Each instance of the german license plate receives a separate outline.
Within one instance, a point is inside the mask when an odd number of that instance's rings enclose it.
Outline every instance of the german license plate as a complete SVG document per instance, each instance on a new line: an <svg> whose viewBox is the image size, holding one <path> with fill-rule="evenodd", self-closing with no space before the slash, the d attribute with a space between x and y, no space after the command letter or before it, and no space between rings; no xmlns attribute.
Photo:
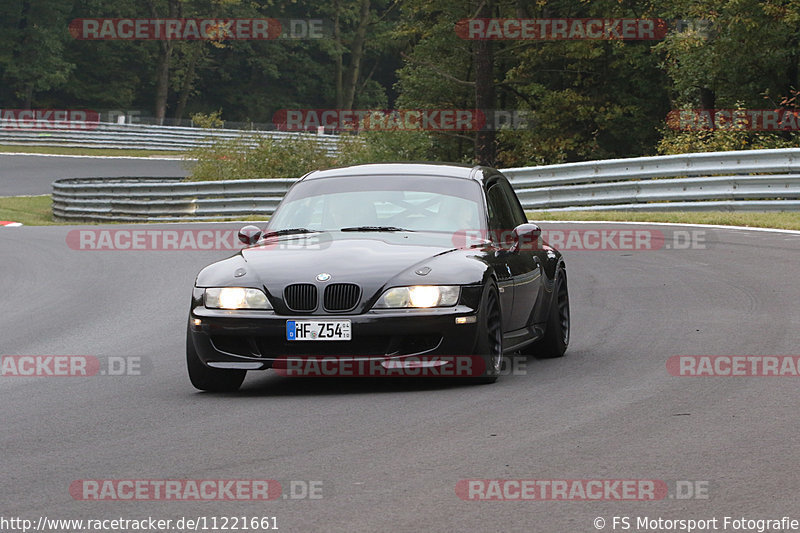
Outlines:
<svg viewBox="0 0 800 533"><path fill-rule="evenodd" d="M351 324L350 320L313 321L295 321L291 320L286 322L286 340L293 341L303 340L308 341L341 341L351 340Z"/></svg>

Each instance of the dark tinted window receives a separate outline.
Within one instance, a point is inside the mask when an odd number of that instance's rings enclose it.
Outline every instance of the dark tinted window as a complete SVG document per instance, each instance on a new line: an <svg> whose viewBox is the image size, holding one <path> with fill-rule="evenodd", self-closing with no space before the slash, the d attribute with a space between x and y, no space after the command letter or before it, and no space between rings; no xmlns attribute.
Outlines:
<svg viewBox="0 0 800 533"><path fill-rule="evenodd" d="M500 180L497 185L497 186L501 187L506 197L507 201L515 227L528 221L523 209L521 207L514 191L510 184L504 180Z"/></svg>
<svg viewBox="0 0 800 533"><path fill-rule="evenodd" d="M492 239L495 240L499 238L501 232L512 230L516 225L506 195L499 183L496 183L487 190L487 202L489 214L489 225L492 232Z"/></svg>

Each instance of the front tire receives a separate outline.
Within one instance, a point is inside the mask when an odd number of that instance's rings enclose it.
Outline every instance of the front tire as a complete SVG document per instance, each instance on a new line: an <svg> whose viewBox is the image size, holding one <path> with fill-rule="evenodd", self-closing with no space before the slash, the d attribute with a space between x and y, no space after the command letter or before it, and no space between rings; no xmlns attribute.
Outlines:
<svg viewBox="0 0 800 533"><path fill-rule="evenodd" d="M246 375L247 370L231 370L211 368L202 363L198 357L190 331L187 326L186 351L186 356L188 372L191 383L196 388L203 391L216 392L234 392L239 389Z"/></svg>
<svg viewBox="0 0 800 533"><path fill-rule="evenodd" d="M478 332L478 339L476 347L476 354L482 358L484 370L482 375L473 379L477 383L486 384L493 383L498 379L503 361L503 346L502 315L499 300L499 294L496 286L492 283L488 287L483 299L481 311L479 315L480 325Z"/></svg>

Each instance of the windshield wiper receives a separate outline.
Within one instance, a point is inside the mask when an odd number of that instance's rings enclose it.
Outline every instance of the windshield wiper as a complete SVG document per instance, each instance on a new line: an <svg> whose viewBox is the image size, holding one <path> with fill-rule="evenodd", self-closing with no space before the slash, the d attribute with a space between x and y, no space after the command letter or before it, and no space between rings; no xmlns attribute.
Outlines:
<svg viewBox="0 0 800 533"><path fill-rule="evenodd" d="M318 230L312 230L305 228L288 228L284 229L272 231L268 231L263 234L262 238L267 238L275 236L294 234L314 233L318 233Z"/></svg>
<svg viewBox="0 0 800 533"><path fill-rule="evenodd" d="M400 231L407 232L414 231L407 229L398 227L390 226L356 226L354 227L349 227L341 228L340 232L341 231L346 232L398 232Z"/></svg>

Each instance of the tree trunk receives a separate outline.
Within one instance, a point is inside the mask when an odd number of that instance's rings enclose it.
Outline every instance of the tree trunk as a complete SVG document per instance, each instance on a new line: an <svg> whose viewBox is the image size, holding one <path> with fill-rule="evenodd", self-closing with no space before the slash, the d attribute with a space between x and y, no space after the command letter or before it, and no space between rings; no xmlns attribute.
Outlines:
<svg viewBox="0 0 800 533"><path fill-rule="evenodd" d="M196 67L198 62L205 51L205 43L201 42L192 43L192 51L189 58L189 62L186 73L181 88L175 113L175 118L178 122L182 119L196 76Z"/></svg>
<svg viewBox="0 0 800 533"><path fill-rule="evenodd" d="M159 53L156 70L156 83L154 111L156 123L160 125L163 124L166 112L169 88L170 60L174 47L173 41L167 40L161 40L159 43ZM168 4L169 18L179 18L181 11L181 0L168 0ZM153 18L159 18L154 1L150 0L148 2Z"/></svg>
<svg viewBox="0 0 800 533"><path fill-rule="evenodd" d="M33 94L34 92L32 83L28 83L25 87L24 92L23 109L31 109L32 105Z"/></svg>
<svg viewBox="0 0 800 533"><path fill-rule="evenodd" d="M493 73L493 48L491 40L475 40L473 44L473 65L475 73L475 103L476 109L489 115L495 106L495 97ZM474 152L475 159L478 164L492 166L496 165L496 133L490 127L477 132L475 137ZM491 18L493 10L493 0L473 0L474 10L477 18Z"/></svg>
<svg viewBox="0 0 800 533"><path fill-rule="evenodd" d="M155 118L158 125L163 124L166 113L168 95L170 62L173 47L171 43L166 41L161 43L156 73L155 110Z"/></svg>
<svg viewBox="0 0 800 533"><path fill-rule="evenodd" d="M700 90L701 109L711 110L715 109L716 94L713 90L706 87L701 87Z"/></svg>
<svg viewBox="0 0 800 533"><path fill-rule="evenodd" d="M798 54L797 50L798 46L798 40L795 36L789 39L788 48L791 51L789 55L786 68L785 95L786 98L790 98L797 89L798 83Z"/></svg>
<svg viewBox="0 0 800 533"><path fill-rule="evenodd" d="M19 64L26 60L23 55L25 51L30 45L30 38L28 30L28 18L30 15L31 5L28 0L22 1L20 17L18 24L18 28L23 37L22 46L15 48L12 54L13 61ZM19 80L23 82L23 90L22 107L25 109L30 109L32 105L33 93L33 82L29 81Z"/></svg>
<svg viewBox="0 0 800 533"><path fill-rule="evenodd" d="M370 12L370 0L361 0L359 22L353 42L351 46L350 63L344 85L343 90L344 94L343 109L349 110L353 108L357 84L363 59L367 28L369 24Z"/></svg>
<svg viewBox="0 0 800 533"><path fill-rule="evenodd" d="M336 109L341 109L343 104L343 54L344 47L341 39L340 16L340 10L341 8L339 0L335 0L334 7L335 12L334 17L334 22L333 35L336 48L336 52L334 61L335 65L335 73Z"/></svg>

